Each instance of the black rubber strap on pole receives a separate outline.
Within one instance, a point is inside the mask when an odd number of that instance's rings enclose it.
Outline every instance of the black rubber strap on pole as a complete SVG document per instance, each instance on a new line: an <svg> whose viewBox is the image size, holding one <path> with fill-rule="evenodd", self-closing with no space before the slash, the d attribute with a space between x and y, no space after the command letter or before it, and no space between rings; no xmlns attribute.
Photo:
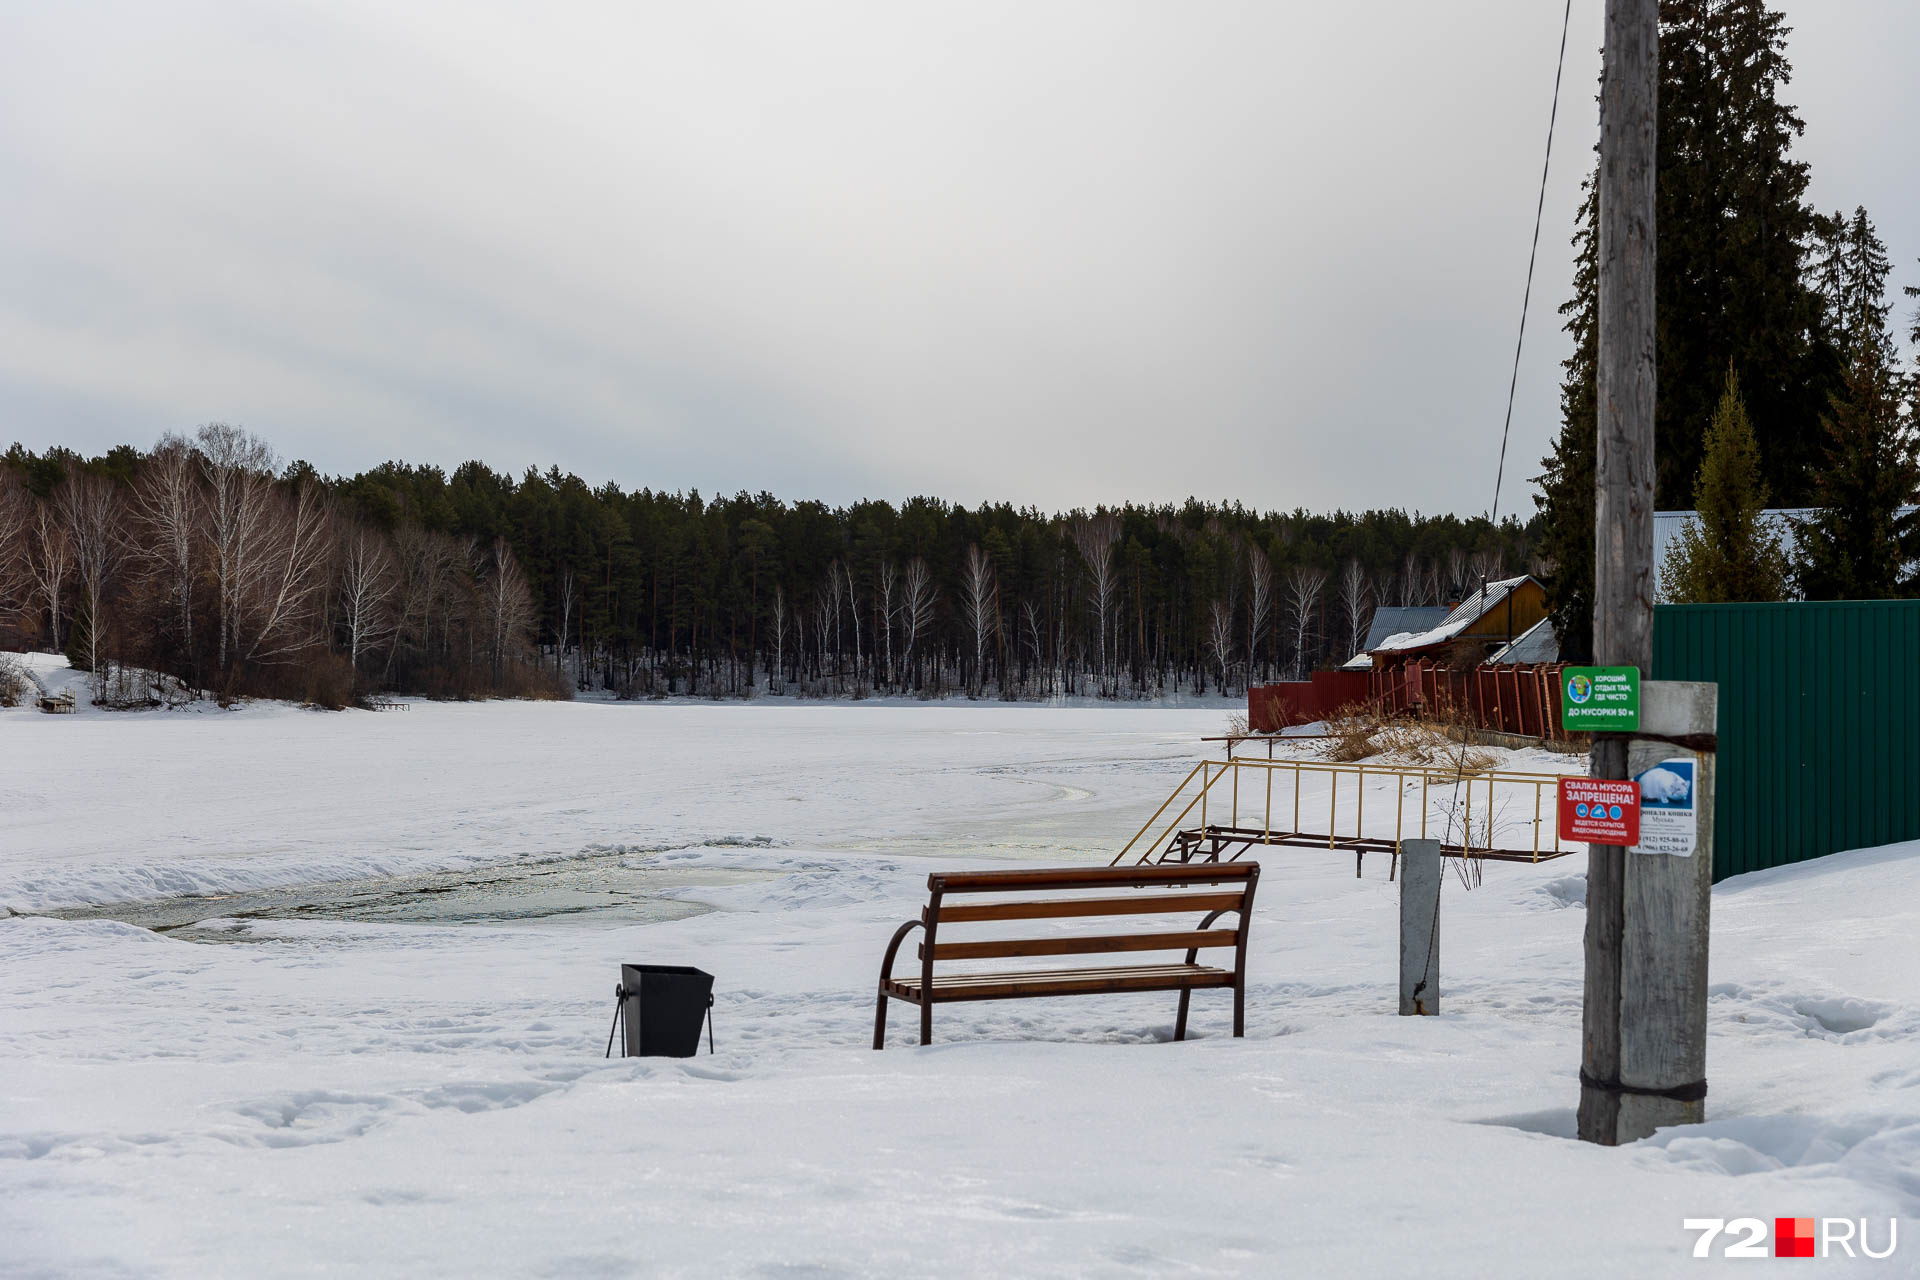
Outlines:
<svg viewBox="0 0 1920 1280"><path fill-rule="evenodd" d="M1592 735L1595 740L1632 741L1651 741L1667 743L1684 749L1706 754L1717 754L1717 733L1698 733L1671 735L1637 732L1596 731Z"/></svg>
<svg viewBox="0 0 1920 1280"><path fill-rule="evenodd" d="M1583 1068L1579 1074L1580 1081L1584 1087L1615 1093L1664 1098L1685 1102L1700 1101L1706 1097L1708 1088L1707 1081L1703 1079L1669 1088L1655 1088L1629 1085L1617 1080L1603 1081L1594 1079Z"/></svg>

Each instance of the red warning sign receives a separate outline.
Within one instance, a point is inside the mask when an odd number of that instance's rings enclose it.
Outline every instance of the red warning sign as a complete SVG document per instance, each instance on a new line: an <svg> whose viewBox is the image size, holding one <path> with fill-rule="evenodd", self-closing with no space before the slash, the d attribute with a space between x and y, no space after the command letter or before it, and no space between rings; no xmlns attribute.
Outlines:
<svg viewBox="0 0 1920 1280"><path fill-rule="evenodd" d="M1640 843L1640 793L1638 784L1630 780L1613 781L1582 778L1560 778L1558 786L1558 823L1560 839L1564 842L1631 846Z"/></svg>

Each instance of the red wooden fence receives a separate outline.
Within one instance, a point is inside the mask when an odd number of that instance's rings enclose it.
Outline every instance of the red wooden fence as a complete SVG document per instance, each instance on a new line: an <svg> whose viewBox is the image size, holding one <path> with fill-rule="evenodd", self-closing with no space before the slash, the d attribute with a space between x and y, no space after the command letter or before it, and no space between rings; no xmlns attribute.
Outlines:
<svg viewBox="0 0 1920 1280"><path fill-rule="evenodd" d="M1310 679L1248 688L1248 727L1255 732L1271 732L1328 718L1347 707L1365 706L1387 715L1422 715L1446 721L1463 721L1482 729L1543 738L1563 738L1559 693L1560 664L1522 665L1488 665L1460 668L1426 659L1416 659L1366 672L1318 671Z"/></svg>
<svg viewBox="0 0 1920 1280"><path fill-rule="evenodd" d="M1322 720L1349 706L1363 706L1371 700L1369 673L1339 670L1313 672L1309 680L1248 687L1248 727L1255 732L1276 732L1284 728Z"/></svg>
<svg viewBox="0 0 1920 1280"><path fill-rule="evenodd" d="M1560 664L1520 665L1485 665L1458 669L1444 663L1418 659L1370 672L1370 700L1385 714L1427 715L1440 719L1464 719L1478 728L1535 737L1558 738L1566 736L1561 724L1559 690Z"/></svg>

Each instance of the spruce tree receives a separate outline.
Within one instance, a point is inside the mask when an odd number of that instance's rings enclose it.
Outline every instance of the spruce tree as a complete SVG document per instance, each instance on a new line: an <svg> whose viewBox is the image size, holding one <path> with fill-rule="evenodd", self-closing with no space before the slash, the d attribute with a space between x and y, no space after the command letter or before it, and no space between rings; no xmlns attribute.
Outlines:
<svg viewBox="0 0 1920 1280"><path fill-rule="evenodd" d="M1596 513L1597 361L1597 179L1589 178L1573 243L1576 250L1575 296L1559 308L1574 349L1564 362L1561 394L1562 431L1553 451L1544 461L1538 498L1542 530L1540 554L1550 569L1545 579L1547 602L1562 658L1580 663L1591 658Z"/></svg>
<svg viewBox="0 0 1920 1280"><path fill-rule="evenodd" d="M1909 376L1909 390L1912 396L1912 404L1910 412L1913 419L1920 422L1920 306L1917 306L1912 316L1908 340L1915 353L1915 368ZM1907 297L1920 299L1920 286L1907 286L1903 291Z"/></svg>
<svg viewBox="0 0 1920 1280"><path fill-rule="evenodd" d="M1806 277L1806 250L1817 234L1817 218L1806 198L1810 167L1789 154L1805 123L1780 97L1791 78L1784 17L1759 0L1662 0L1660 115L1658 134L1656 321L1657 325L1656 504L1671 509L1689 500L1704 448L1702 429L1711 419L1730 363L1739 377L1760 449L1763 477L1781 505L1802 505L1808 494L1819 439L1814 429L1842 365L1821 340L1821 304Z"/></svg>
<svg viewBox="0 0 1920 1280"><path fill-rule="evenodd" d="M1730 368L1723 393L1706 435L1705 451L1693 498L1697 520L1684 527L1662 570L1665 597L1680 603L1768 602L1782 600L1787 594L1790 566L1779 535L1761 520L1768 493L1761 477L1757 442L1739 390L1738 376Z"/></svg>
<svg viewBox="0 0 1920 1280"><path fill-rule="evenodd" d="M1781 505L1805 504L1821 442L1817 424L1842 371L1807 268L1807 250L1820 227L1805 197L1809 167L1788 154L1805 125L1779 95L1790 79L1784 20L1761 0L1662 0L1656 206L1658 255L1656 273L1656 505L1681 507L1692 495L1705 447L1704 428L1712 419L1730 366L1737 373L1758 447L1762 482ZM1554 564L1548 600L1565 655L1589 656L1593 548L1598 276L1591 185L1580 212L1574 297L1562 309L1576 349L1564 366L1561 431L1541 478L1542 550Z"/></svg>
<svg viewBox="0 0 1920 1280"><path fill-rule="evenodd" d="M1916 451L1912 423L1902 414L1903 381L1895 365L1894 349L1886 334L1863 324L1852 340L1854 354L1842 390L1831 397L1831 410L1825 421L1825 456L1816 483L1817 512L1800 531L1797 573L1802 593L1809 599L1882 599L1908 594L1914 585L1906 567L1920 551L1914 512L1900 512L1920 495L1920 452Z"/></svg>
<svg viewBox="0 0 1920 1280"><path fill-rule="evenodd" d="M1845 366L1854 362L1854 338L1863 332L1885 336L1893 305L1885 293L1891 269L1890 257L1865 209L1858 206L1851 217L1838 212L1817 220L1818 239L1813 268L1814 281L1821 300L1826 338Z"/></svg>

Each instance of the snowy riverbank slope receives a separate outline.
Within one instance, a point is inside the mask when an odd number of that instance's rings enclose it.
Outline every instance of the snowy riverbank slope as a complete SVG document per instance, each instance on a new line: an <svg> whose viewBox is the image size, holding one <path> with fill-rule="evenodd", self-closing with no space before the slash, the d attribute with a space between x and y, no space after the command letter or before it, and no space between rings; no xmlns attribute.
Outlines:
<svg viewBox="0 0 1920 1280"><path fill-rule="evenodd" d="M493 706L348 716L44 717L0 723L0 901L20 910L168 887L214 888L625 845L638 865L763 870L765 878L682 891L717 910L644 925L584 915L463 925L263 919L237 945L192 944L107 920L0 919L0 1275L1118 1275L1589 1276L1692 1274L1690 1217L1903 1217L1902 1255L1858 1274L1910 1274L1920 1202L1920 847L1865 851L1726 883L1715 895L1710 1123L1612 1152L1567 1141L1580 1047L1579 861L1490 869L1481 889L1445 888L1441 1018L1394 1017L1396 896L1377 860L1356 880L1350 858L1288 849L1267 855L1253 939L1247 1039L1230 1039L1225 996L1196 996L1193 1041L1171 1044L1172 997L1087 998L941 1008L931 1049L917 1049L898 1009L888 1051L868 1050L878 956L892 925L918 911L929 868L1095 859L1127 837L1187 769L1218 713L980 709ZM683 1062L601 1060L619 961L697 964L717 974L719 1053ZM713 836L767 837L774 847L702 847Z"/></svg>

